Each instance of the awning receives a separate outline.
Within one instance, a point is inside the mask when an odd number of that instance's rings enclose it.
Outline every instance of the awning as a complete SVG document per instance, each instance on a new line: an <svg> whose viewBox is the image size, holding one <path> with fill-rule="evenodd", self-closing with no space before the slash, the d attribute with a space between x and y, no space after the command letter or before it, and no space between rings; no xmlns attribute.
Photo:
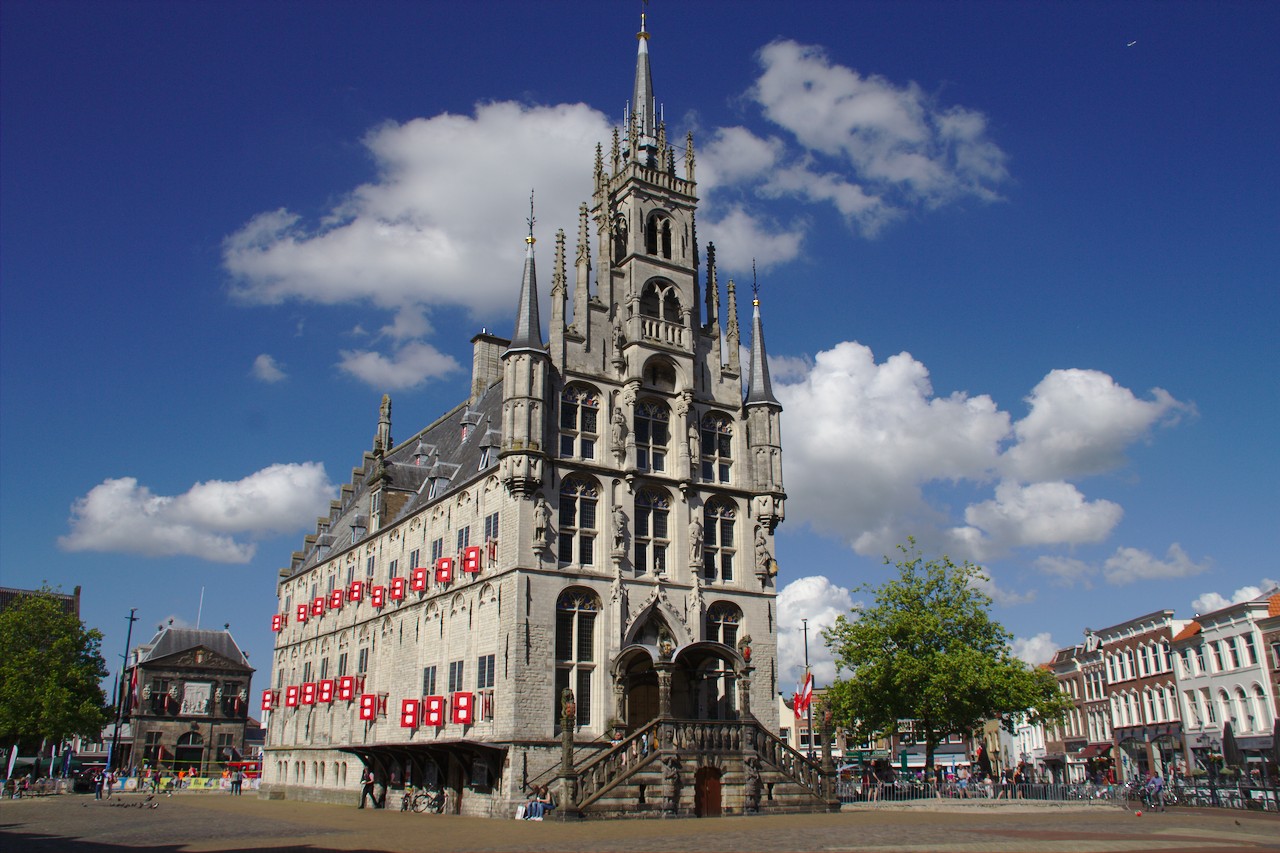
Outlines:
<svg viewBox="0 0 1280 853"><path fill-rule="evenodd" d="M1273 742L1273 737L1269 735L1261 735L1263 736L1237 737L1236 741L1238 748L1244 751L1262 751L1271 750Z"/></svg>
<svg viewBox="0 0 1280 853"><path fill-rule="evenodd" d="M1108 753L1112 750L1113 744L1107 743L1088 744L1079 754L1079 758L1084 759L1090 759L1099 757Z"/></svg>

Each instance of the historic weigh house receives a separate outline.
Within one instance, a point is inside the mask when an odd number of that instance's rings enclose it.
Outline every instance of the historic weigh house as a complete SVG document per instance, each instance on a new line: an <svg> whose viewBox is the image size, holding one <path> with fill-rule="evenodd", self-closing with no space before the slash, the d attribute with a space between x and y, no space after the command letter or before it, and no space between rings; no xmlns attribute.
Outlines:
<svg viewBox="0 0 1280 853"><path fill-rule="evenodd" d="M451 812L507 817L541 783L552 788L560 815L693 814L830 807L830 772L778 741L774 530L784 517L779 405L771 390L757 299L744 395L735 286L718 285L712 245L700 263L692 139L686 140L681 177L651 90L647 34L642 24L630 116L607 151L597 146L592 204L581 206L571 271L563 231L556 235L548 335L540 323L531 221L513 337L475 336L471 397L404 441L393 442L390 399L384 398L373 446L280 578L272 686L261 697L269 718L263 791L272 796L353 801L362 768L371 767L395 808L405 783L443 787Z"/></svg>

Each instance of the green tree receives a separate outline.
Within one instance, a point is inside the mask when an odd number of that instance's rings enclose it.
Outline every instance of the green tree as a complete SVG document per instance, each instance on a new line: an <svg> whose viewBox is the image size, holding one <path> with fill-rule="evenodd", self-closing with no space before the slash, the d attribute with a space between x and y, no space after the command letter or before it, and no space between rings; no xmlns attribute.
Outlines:
<svg viewBox="0 0 1280 853"><path fill-rule="evenodd" d="M18 743L37 746L44 740L59 742L77 734L96 739L110 716L100 682L109 673L100 651L102 635L97 629L89 630L56 599L46 593L20 596L0 616L0 744ZM40 593L53 592L46 587Z"/></svg>
<svg viewBox="0 0 1280 853"><path fill-rule="evenodd" d="M1051 672L1029 667L1011 654L1011 634L990 616L991 599L977 585L986 579L980 567L970 563L954 564L947 556L926 561L911 539L899 548L898 575L878 587L863 586L862 590L874 594L875 604L838 619L823 635L837 663L838 677L828 693L835 721L861 738L895 732L898 720L915 720L918 738L925 742L927 766L932 766L936 746L951 734L970 735L988 719L999 718L1010 732L1020 717L1050 723L1060 720L1071 706Z"/></svg>

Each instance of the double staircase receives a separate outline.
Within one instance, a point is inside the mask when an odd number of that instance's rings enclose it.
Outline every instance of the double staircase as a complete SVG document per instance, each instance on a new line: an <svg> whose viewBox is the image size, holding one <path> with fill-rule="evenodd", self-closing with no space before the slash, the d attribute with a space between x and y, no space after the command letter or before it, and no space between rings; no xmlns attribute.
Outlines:
<svg viewBox="0 0 1280 853"><path fill-rule="evenodd" d="M564 818L712 816L734 814L838 811L829 748L820 763L807 758L751 718L724 721L706 720L657 719L574 765L569 773L559 776L558 802Z"/></svg>

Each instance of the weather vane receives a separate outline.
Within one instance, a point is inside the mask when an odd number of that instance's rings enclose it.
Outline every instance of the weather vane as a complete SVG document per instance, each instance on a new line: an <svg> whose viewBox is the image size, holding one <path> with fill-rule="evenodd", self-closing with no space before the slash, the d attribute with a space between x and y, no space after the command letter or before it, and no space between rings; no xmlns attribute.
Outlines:
<svg viewBox="0 0 1280 853"><path fill-rule="evenodd" d="M536 220L534 216L534 190L531 189L530 200L530 215L527 220L529 232L526 242L532 245L536 241L533 235L533 229Z"/></svg>
<svg viewBox="0 0 1280 853"><path fill-rule="evenodd" d="M753 305L759 305L759 285L756 272L756 260L754 257L752 262L753 282Z"/></svg>

